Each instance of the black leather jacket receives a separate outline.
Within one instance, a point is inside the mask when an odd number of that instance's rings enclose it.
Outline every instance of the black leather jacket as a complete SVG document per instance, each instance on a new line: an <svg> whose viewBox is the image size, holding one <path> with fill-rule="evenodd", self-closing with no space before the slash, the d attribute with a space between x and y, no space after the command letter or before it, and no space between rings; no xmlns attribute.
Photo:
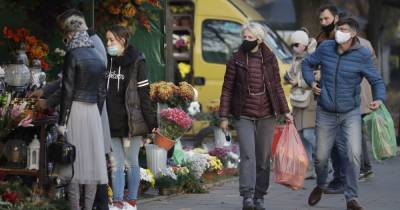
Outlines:
<svg viewBox="0 0 400 210"><path fill-rule="evenodd" d="M89 103L98 103L99 111L101 112L106 93L105 82L105 75L106 67L103 60L98 52L93 48L75 48L67 53L64 62L61 96L59 125L65 125L66 117L70 110L73 101L77 101Z"/></svg>

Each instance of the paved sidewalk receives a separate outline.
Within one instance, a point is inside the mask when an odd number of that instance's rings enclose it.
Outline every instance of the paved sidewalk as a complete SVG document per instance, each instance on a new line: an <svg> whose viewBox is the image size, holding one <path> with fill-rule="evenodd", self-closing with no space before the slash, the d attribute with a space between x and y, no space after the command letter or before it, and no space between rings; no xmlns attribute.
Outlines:
<svg viewBox="0 0 400 210"><path fill-rule="evenodd" d="M148 201L144 200L138 204L138 210L225 210L240 210L242 200L238 192L238 182L237 179L222 186L213 188L208 194L187 194L175 196L167 198L163 198L157 201ZM359 184L360 197L360 201L367 210L400 210L400 157L385 161L381 164L374 162L373 168L376 176L372 180L365 182ZM306 204L309 193L314 187L315 181L306 181L304 190L294 191L276 184L272 184L266 199L265 207L269 210L344 210L345 206L344 195L324 195L319 204L314 207L310 207Z"/></svg>

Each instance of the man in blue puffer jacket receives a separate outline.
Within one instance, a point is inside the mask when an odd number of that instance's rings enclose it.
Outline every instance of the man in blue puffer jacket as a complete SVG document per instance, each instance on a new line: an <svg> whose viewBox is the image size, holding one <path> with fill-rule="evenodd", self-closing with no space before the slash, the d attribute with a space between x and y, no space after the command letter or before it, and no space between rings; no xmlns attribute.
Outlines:
<svg viewBox="0 0 400 210"><path fill-rule="evenodd" d="M318 96L317 100L318 104L316 122L316 130L317 142L315 154L315 165L317 176L317 186L311 193L308 201L309 205L314 205L318 203L321 198L327 182L328 171L327 166L328 161L335 139L346 145L348 159L345 163L346 173L345 196L348 210L364 210L358 203L358 179L360 168L361 138L360 97L360 84L364 76L372 86L373 94L373 102L368 106L373 110L377 109L385 98L385 86L383 81L377 72L371 60L371 54L369 50L361 46L357 36L358 24L352 17L338 21L337 26L337 30L335 34L335 40L323 41L317 50L303 61L302 66L303 76L308 85L312 87L314 92ZM317 66L321 66L321 74L320 85L315 80L313 71ZM334 138L341 132L344 138Z"/></svg>

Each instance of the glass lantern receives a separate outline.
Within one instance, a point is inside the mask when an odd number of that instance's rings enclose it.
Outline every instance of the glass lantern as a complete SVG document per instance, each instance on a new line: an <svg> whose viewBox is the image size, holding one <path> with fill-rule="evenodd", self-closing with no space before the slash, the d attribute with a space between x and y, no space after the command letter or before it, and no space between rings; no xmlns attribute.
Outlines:
<svg viewBox="0 0 400 210"><path fill-rule="evenodd" d="M29 70L28 68L23 62L21 58L18 58L16 64L12 64L8 65L5 71L5 81L7 85L15 87L23 87L29 84L31 75Z"/></svg>
<svg viewBox="0 0 400 210"><path fill-rule="evenodd" d="M42 73L41 64L41 63L40 59L34 59L32 62L32 67L30 68L31 76L31 85L30 83L31 89L34 89L42 87L44 84L46 79L46 75L43 71Z"/></svg>
<svg viewBox="0 0 400 210"><path fill-rule="evenodd" d="M7 165L8 167L17 168L24 168L26 167L27 155L27 146L24 141L17 139L12 139L8 140L5 146L4 154L7 160Z"/></svg>

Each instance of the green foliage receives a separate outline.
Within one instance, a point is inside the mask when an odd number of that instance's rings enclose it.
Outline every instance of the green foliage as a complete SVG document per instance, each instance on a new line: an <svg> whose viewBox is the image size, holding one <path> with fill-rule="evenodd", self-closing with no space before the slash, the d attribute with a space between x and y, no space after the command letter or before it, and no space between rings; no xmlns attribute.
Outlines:
<svg viewBox="0 0 400 210"><path fill-rule="evenodd" d="M159 177L155 179L155 186L159 188L168 188L178 186L178 181L168 176L159 176Z"/></svg>
<svg viewBox="0 0 400 210"><path fill-rule="evenodd" d="M205 193L208 191L204 189L202 181L200 179L196 179L193 175L187 174L185 175L178 175L178 185L182 187L185 193Z"/></svg>

